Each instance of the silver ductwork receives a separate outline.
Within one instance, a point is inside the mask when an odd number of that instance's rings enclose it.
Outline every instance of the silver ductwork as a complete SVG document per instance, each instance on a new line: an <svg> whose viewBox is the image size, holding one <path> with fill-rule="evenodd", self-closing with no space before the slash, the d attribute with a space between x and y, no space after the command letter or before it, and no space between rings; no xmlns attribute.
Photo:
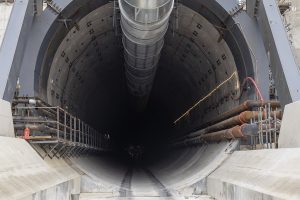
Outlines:
<svg viewBox="0 0 300 200"><path fill-rule="evenodd" d="M170 15L174 5L174 0L119 0L119 5L121 13L121 26L123 34L122 40L124 48L125 68L127 83L130 93L134 96L137 101L136 103L139 110L141 110L146 106L153 83L160 55L164 42L164 36L167 30Z"/></svg>

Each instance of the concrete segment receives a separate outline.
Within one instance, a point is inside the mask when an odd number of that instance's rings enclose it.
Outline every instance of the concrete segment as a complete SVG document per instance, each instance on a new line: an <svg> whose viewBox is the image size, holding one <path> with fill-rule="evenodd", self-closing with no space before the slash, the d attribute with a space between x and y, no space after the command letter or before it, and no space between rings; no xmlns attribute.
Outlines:
<svg viewBox="0 0 300 200"><path fill-rule="evenodd" d="M161 181L166 188L173 190L181 190L183 191L185 187L188 187L200 181L206 177L222 164L231 154L232 150L236 149L237 145L237 140L232 142L223 142L216 144L205 145L201 147L194 147L182 149L177 151L173 152L171 156L160 162L159 165L153 167L151 170L156 177ZM186 195L192 195L190 194L183 194Z"/></svg>
<svg viewBox="0 0 300 200"><path fill-rule="evenodd" d="M63 183L62 183L52 187L38 192L32 195L32 198L28 198L28 200L30 199L35 200L59 200L70 199L70 198L72 195L72 181L68 181Z"/></svg>
<svg viewBox="0 0 300 200"><path fill-rule="evenodd" d="M59 184L65 183L67 187L71 187L74 184L69 185L68 181L78 178L80 175L71 168L62 160L51 160L43 161L25 140L21 139L5 137L0 137L0 158L1 162L0 169L0 200L15 200L27 198L44 190L54 187ZM65 186L59 186L61 191L61 194L69 190L65 190ZM43 195L47 196L49 191L44 191ZM50 198L42 198L46 200ZM61 200L65 198L57 198ZM53 190L57 191L57 188Z"/></svg>
<svg viewBox="0 0 300 200"><path fill-rule="evenodd" d="M4 136L13 137L15 136L14 131L13 120L12 118L11 105L10 103L1 99L0 100L0 136Z"/></svg>
<svg viewBox="0 0 300 200"><path fill-rule="evenodd" d="M270 150L264 150L242 151L235 151L224 164L210 175L207 177L207 186L208 194L220 200L227 199L236 199L251 200L255 199L264 200L286 199L293 200L300 199L300 149L276 149Z"/></svg>
<svg viewBox="0 0 300 200"><path fill-rule="evenodd" d="M73 163L74 167L79 168L86 176L82 176L82 183L81 190L86 193L89 192L109 192L118 193L122 180L126 172L127 168L121 162L117 162L112 159L107 158L107 156L86 156L88 157L72 158L71 160Z"/></svg>
<svg viewBox="0 0 300 200"><path fill-rule="evenodd" d="M285 107L283 117L281 124L281 128L278 142L279 148L296 148L300 147L300 132L299 128L300 120L299 116L300 110L300 101L286 105Z"/></svg>

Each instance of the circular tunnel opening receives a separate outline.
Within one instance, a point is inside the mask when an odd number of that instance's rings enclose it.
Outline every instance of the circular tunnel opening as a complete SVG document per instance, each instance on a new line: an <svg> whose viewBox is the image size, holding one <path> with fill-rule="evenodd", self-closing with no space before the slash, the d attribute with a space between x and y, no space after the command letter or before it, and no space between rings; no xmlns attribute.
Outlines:
<svg viewBox="0 0 300 200"><path fill-rule="evenodd" d="M86 13L77 18L70 29L61 25L53 35L59 38L48 51L44 58L41 74L38 78L39 88L38 95L52 105L58 105L82 119L100 132L110 136L112 143L113 152L100 154L101 159L78 161L79 164L92 162L94 166L93 171L97 170L95 166L101 167L103 173L108 172L112 175L118 176L118 169L126 168L133 163L128 150L131 146L141 148L143 153L142 159L133 164L166 167L166 161L181 159L181 166L193 159L200 160L197 156L199 149L181 150L174 154L177 150L171 149L169 145L172 138L191 132L204 123L235 106L239 105L240 101L232 99L240 90L239 78L246 75L253 75L252 71L245 68L237 68L237 63L245 62L245 58L239 57L234 45L227 43L230 34L213 13L208 11L206 7L195 2L179 4L170 17L169 25L150 97L146 109L142 112L137 112L134 108L126 83L124 65L123 51L119 27L114 24L114 8L113 3L107 3L95 8L86 9ZM225 80L232 77L220 88L199 105L195 107L189 115L181 119L178 123L174 123L182 114L195 105L195 103L215 89ZM244 93L245 98L251 97L253 90L251 89ZM222 148L213 144L209 147L217 150ZM106 177L105 181L114 183L113 178ZM217 154L212 152L212 156L217 157ZM201 15L200 11L206 10ZM232 76L235 72L238 76Z"/></svg>

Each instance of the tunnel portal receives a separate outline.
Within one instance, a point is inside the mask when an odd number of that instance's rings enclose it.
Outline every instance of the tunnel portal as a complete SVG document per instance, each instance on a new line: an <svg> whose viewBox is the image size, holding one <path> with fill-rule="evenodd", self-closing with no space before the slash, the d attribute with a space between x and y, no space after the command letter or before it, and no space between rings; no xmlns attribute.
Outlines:
<svg viewBox="0 0 300 200"><path fill-rule="evenodd" d="M184 1L162 0L154 0L147 4L134 0L109 1L105 0L91 0L84 3L80 0L74 0L62 5L49 2L41 15L41 19L48 19L47 23L37 23L33 29L37 35L29 36L36 42L28 44L34 55L28 56L24 60L19 79L12 103L14 123L17 137L25 138L40 155L44 159L64 158L68 164L80 173L93 178L109 189L118 191L121 197L139 196L131 188L141 188L143 194L148 193L139 183L153 187L157 196L170 197L174 195L174 190L182 192L183 188L193 188L193 194L202 190L203 180L223 163L241 145L256 147L258 141L270 148L278 146L278 137L282 115L281 105L269 66L269 58L263 43L262 35L255 22L246 12L244 4L233 3L233 7L229 9L227 4L216 0L203 1L195 0ZM257 135L272 129L268 136ZM34 141L33 137L40 137L40 141ZM42 132L49 135L35 135ZM95 183L88 179L87 183Z"/></svg>
<svg viewBox="0 0 300 200"><path fill-rule="evenodd" d="M196 130L202 125L238 105L245 100L256 98L254 87L249 84L247 89L240 98L236 98L241 93L240 82L247 76L256 76L255 71L256 66L246 62L247 48L243 42L236 44L232 31L216 17L214 11L197 1L177 3L168 17L164 19L167 23L159 27L164 27L165 34L159 35L157 39L140 39L135 41L139 43L145 42L151 44L145 55L149 57L142 60L135 54L135 61L129 57L145 44L133 48L128 41L133 41L134 35L124 37L124 27L119 7L121 3L100 1L92 3L75 10L71 3L62 13L74 18L69 24L53 24L49 31L49 36L43 42L48 48L39 52L38 65L35 75L35 96L53 106L59 106L81 119L102 134L109 135L112 142L112 155L108 158L114 158L127 164L132 162L130 149L135 150L141 148L143 153L142 163L152 165L168 155L170 145L175 138ZM132 87L144 87L134 80L140 79L139 74L143 71L132 71L141 63L150 61L156 64L149 68L154 69L147 87L148 94L137 101ZM174 123L181 115L194 106L196 102L215 90L210 96L199 105L195 107L188 117L184 117L179 123ZM160 54L151 61L152 57L151 52L155 46ZM134 79L128 79L128 71L137 75ZM137 64L130 71L127 65L133 62ZM140 106L142 100L143 109L135 109ZM237 45L245 49L236 49ZM152 27L158 27L155 23ZM149 36L154 37L152 32ZM149 28L147 24L145 30Z"/></svg>

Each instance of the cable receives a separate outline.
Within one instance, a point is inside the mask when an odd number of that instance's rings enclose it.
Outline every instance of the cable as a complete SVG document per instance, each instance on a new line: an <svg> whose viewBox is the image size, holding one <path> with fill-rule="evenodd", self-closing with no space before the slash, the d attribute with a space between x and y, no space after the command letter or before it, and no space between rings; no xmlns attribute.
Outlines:
<svg viewBox="0 0 300 200"><path fill-rule="evenodd" d="M264 101L263 97L259 88L255 80L251 77L246 77L245 80L250 80L251 82L254 86L259 97L261 101Z"/></svg>
<svg viewBox="0 0 300 200"><path fill-rule="evenodd" d="M254 86L258 95L258 96L261 101L265 101L264 100L262 96L261 92L255 80L251 77L246 77L243 82L240 93L241 94L237 97L233 98L234 100L238 100L240 99L242 95L244 90L243 89L247 81L250 81Z"/></svg>
<svg viewBox="0 0 300 200"><path fill-rule="evenodd" d="M179 121L184 117L188 115L190 112L191 111L196 107L202 102L208 98L209 97L222 86L229 81L234 77L237 76L237 71L235 71L232 75L216 87L210 92L205 96L198 101L183 114L172 123L175 124Z"/></svg>

